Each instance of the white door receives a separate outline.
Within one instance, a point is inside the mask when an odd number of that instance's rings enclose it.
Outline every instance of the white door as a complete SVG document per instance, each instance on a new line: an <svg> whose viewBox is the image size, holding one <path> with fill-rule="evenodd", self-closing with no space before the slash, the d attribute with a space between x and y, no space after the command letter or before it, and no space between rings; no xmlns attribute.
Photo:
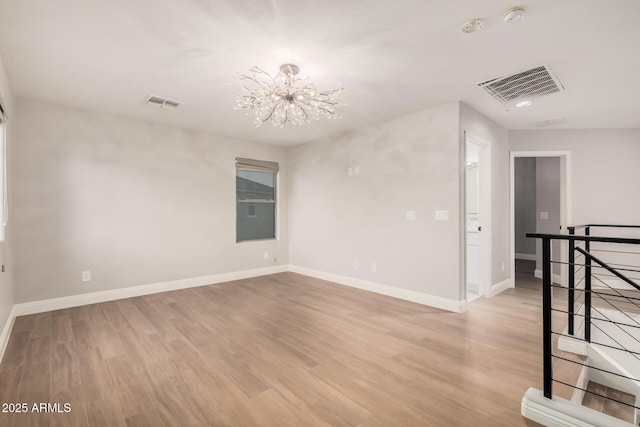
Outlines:
<svg viewBox="0 0 640 427"><path fill-rule="evenodd" d="M470 301L480 296L485 296L489 294L490 286L491 262L491 242L490 235L491 225L490 202L491 198L490 151L489 143L466 133L465 140L465 212L464 225L465 247L465 278L466 300Z"/></svg>

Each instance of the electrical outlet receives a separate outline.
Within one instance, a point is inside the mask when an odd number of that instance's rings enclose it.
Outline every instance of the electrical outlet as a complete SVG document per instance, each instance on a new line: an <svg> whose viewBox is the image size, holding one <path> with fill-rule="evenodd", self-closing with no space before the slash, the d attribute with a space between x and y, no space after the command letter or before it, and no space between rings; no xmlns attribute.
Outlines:
<svg viewBox="0 0 640 427"><path fill-rule="evenodd" d="M371 271L375 273L376 271L377 273L377 265L374 261L374 263L371 263Z"/></svg>
<svg viewBox="0 0 640 427"><path fill-rule="evenodd" d="M504 272L505 270L505 264L503 261L501 264L501 271Z"/></svg>
<svg viewBox="0 0 640 427"><path fill-rule="evenodd" d="M267 251L265 251L263 255L263 257L265 260L269 259L269 252Z"/></svg>
<svg viewBox="0 0 640 427"><path fill-rule="evenodd" d="M347 171L348 176L352 176L353 174L353 168L351 167L349 167Z"/></svg>
<svg viewBox="0 0 640 427"><path fill-rule="evenodd" d="M91 271L83 271L82 274L82 282L90 282L91 280Z"/></svg>
<svg viewBox="0 0 640 427"><path fill-rule="evenodd" d="M355 175L359 175L360 173L360 168L359 166L355 166L354 171Z"/></svg>
<svg viewBox="0 0 640 427"><path fill-rule="evenodd" d="M406 213L406 220L409 221L415 221L416 219L416 211L412 210L407 210Z"/></svg>
<svg viewBox="0 0 640 427"><path fill-rule="evenodd" d="M355 260L354 263L354 267L355 269L359 269L360 265L359 260Z"/></svg>

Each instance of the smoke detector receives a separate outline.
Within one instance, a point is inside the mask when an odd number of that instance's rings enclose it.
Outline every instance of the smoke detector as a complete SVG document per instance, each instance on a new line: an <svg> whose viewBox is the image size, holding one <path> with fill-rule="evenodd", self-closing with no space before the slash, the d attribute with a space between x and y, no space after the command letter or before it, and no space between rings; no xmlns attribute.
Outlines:
<svg viewBox="0 0 640 427"><path fill-rule="evenodd" d="M503 19L505 23L510 24L515 22L519 20L524 16L526 11L525 7L521 6L517 6L509 9L505 11L503 15Z"/></svg>
<svg viewBox="0 0 640 427"><path fill-rule="evenodd" d="M145 103L148 105L159 109L172 110L177 109L181 102L171 100L153 95L147 97Z"/></svg>
<svg viewBox="0 0 640 427"><path fill-rule="evenodd" d="M461 29L463 33L472 33L481 30L483 27L483 21L480 19L473 19L468 21L463 25Z"/></svg>

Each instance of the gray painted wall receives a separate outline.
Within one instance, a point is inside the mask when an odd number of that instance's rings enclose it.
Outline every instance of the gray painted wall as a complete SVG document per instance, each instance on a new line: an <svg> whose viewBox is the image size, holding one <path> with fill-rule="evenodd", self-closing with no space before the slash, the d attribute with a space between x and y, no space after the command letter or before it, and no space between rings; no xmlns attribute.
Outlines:
<svg viewBox="0 0 640 427"><path fill-rule="evenodd" d="M301 145L290 151L290 251L292 264L455 300L461 300L460 285L460 180L459 107L455 102L340 135ZM449 210L449 222L437 222L434 218L435 210ZM416 210L416 221L406 221L406 210ZM347 176L347 168L359 166L359 175ZM371 262L377 262L377 273L371 271ZM354 268L354 260L360 261L360 268Z"/></svg>
<svg viewBox="0 0 640 427"><path fill-rule="evenodd" d="M0 55L0 98L9 119L6 124L7 146L7 164L9 215L9 219L5 233L5 241L0 243L0 250L2 254L2 262L5 266L5 272L0 274L0 333L4 327L15 300L14 261L13 263L14 255L13 251L14 243L14 233L13 229L15 216L12 199L13 199L13 164L12 159L16 136L15 125L18 114L15 108L15 102L9 84L2 57Z"/></svg>
<svg viewBox="0 0 640 427"><path fill-rule="evenodd" d="M560 234L560 219L560 187L561 183L560 172L560 157L538 157L536 163L536 228L537 232L541 233ZM536 253L536 269L542 271L542 245L540 239L536 239L537 250ZM552 244L552 260L556 261L560 261L560 242L555 240ZM553 271L556 274L560 274L560 264L554 264ZM547 212L548 219L542 219L541 212Z"/></svg>
<svg viewBox="0 0 640 427"><path fill-rule="evenodd" d="M460 102L459 134L460 146L464 146L464 132L466 131L491 143L491 191L492 201L491 212L492 228L491 232L492 252L491 280L492 284L497 284L509 278L510 239L509 220L510 213L509 194L509 187L510 175L509 168L508 131L465 104ZM460 170L463 171L464 166L461 162ZM461 251L464 249L461 243Z"/></svg>
<svg viewBox="0 0 640 427"><path fill-rule="evenodd" d="M15 174L14 228L19 238L15 243L17 302L23 302L256 268L288 263L288 208L287 191L279 191L279 240L235 243L235 156L280 162L279 185L288 188L287 153L283 147L254 143L132 119L27 100L19 99L17 119L19 142L15 148ZM81 283L82 270L92 270L93 282ZM270 251L270 260L263 260L263 251Z"/></svg>
<svg viewBox="0 0 640 427"><path fill-rule="evenodd" d="M526 238L526 233L536 232L536 158L532 157L517 157L514 161L514 198L515 220L515 253L518 254L536 256L536 243L535 239Z"/></svg>

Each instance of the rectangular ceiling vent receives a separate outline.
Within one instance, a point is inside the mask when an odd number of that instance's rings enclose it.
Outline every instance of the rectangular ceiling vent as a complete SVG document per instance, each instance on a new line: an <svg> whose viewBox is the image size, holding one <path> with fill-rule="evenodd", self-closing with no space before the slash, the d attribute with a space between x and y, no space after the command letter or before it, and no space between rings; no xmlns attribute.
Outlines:
<svg viewBox="0 0 640 427"><path fill-rule="evenodd" d="M521 100L526 100L558 92L565 89L548 65L540 66L515 74L507 75L478 83L477 85L502 104L510 104L515 103Z"/></svg>
<svg viewBox="0 0 640 427"><path fill-rule="evenodd" d="M558 117L558 118L549 119L534 123L533 125L538 128L563 124L567 122L566 118L562 117Z"/></svg>
<svg viewBox="0 0 640 427"><path fill-rule="evenodd" d="M177 101L172 100L152 95L146 98L146 104L154 107L164 109L171 110L175 110L181 103Z"/></svg>

